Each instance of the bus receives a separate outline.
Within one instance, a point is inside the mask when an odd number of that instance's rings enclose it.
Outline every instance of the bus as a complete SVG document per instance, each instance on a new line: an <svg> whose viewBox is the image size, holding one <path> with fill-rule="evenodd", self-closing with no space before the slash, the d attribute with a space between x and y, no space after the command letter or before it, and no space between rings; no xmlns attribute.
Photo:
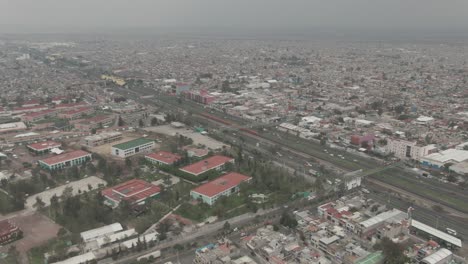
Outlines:
<svg viewBox="0 0 468 264"><path fill-rule="evenodd" d="M453 229L449 228L446 228L446 232L451 235L456 236L457 236L457 231Z"/></svg>

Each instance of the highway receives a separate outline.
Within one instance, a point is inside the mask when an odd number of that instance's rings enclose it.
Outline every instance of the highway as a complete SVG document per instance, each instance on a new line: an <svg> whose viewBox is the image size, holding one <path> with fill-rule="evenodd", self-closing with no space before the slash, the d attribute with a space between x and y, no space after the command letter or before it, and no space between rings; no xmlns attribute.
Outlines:
<svg viewBox="0 0 468 264"><path fill-rule="evenodd" d="M437 214L433 211L423 207L414 204L395 195L395 193L390 192L384 188L371 184L365 186L372 192L367 196L380 203L385 204L390 207L401 210L405 212L410 206L414 208L413 214L413 218L419 221L444 231L447 227L456 230L460 238L468 242L468 227L466 219L450 215L444 212L438 212Z"/></svg>

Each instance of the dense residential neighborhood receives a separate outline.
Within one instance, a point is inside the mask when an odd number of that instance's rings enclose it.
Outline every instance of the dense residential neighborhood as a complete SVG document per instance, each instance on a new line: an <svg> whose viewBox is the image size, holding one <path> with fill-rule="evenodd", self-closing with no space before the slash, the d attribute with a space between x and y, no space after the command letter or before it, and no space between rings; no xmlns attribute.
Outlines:
<svg viewBox="0 0 468 264"><path fill-rule="evenodd" d="M364 264L403 263L444 264L466 263L468 231L468 73L466 43L438 41L341 41L325 39L224 38L167 36L159 37L111 35L105 37L90 35L0 35L0 263L62 264L161 263L251 264L256 263Z"/></svg>

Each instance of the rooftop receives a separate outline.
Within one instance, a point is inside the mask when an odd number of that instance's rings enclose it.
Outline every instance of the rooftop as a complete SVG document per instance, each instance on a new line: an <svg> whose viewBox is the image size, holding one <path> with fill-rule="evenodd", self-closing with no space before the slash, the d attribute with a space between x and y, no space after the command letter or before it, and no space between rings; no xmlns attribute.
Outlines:
<svg viewBox="0 0 468 264"><path fill-rule="evenodd" d="M134 148L147 143L153 142L153 140L144 138L140 138L136 139L118 144L112 146L113 148L117 148L123 150Z"/></svg>
<svg viewBox="0 0 468 264"><path fill-rule="evenodd" d="M444 232L427 225L415 220L411 220L411 226L430 234L449 243L458 247L462 247L462 243L460 239L448 234Z"/></svg>
<svg viewBox="0 0 468 264"><path fill-rule="evenodd" d="M57 164L62 162L71 160L79 158L85 156L90 155L92 154L82 150L78 150L70 152L69 152L55 156L54 156L41 160L40 161L49 165L52 165Z"/></svg>
<svg viewBox="0 0 468 264"><path fill-rule="evenodd" d="M2 236L8 234L12 231L18 228L12 223L8 220L2 220L4 221L0 221L0 236Z"/></svg>
<svg viewBox="0 0 468 264"><path fill-rule="evenodd" d="M225 164L226 163L234 160L233 158L224 156L216 155L192 164L181 168L181 170L195 175L198 175L202 173L207 171Z"/></svg>
<svg viewBox="0 0 468 264"><path fill-rule="evenodd" d="M422 260L423 263L434 264L441 263L441 261L442 261L451 255L452 255L452 252L450 250L443 248L441 248L436 252L426 257Z"/></svg>
<svg viewBox="0 0 468 264"><path fill-rule="evenodd" d="M443 163L450 161L461 162L467 160L468 160L468 151L464 150L452 149L448 149L443 151L436 153L431 154L424 157L423 158L423 159L427 159Z"/></svg>
<svg viewBox="0 0 468 264"><path fill-rule="evenodd" d="M80 235L84 241L88 241L96 238L102 236L109 234L112 234L119 231L122 231L123 229L122 225L119 223L114 223L112 224L97 228L86 231L80 233Z"/></svg>
<svg viewBox="0 0 468 264"><path fill-rule="evenodd" d="M379 214L375 216L360 223L363 227L367 228L372 226L394 218L402 216L406 216L407 215L403 212L399 210L395 209L388 211Z"/></svg>
<svg viewBox="0 0 468 264"><path fill-rule="evenodd" d="M60 145L62 144L54 141L44 141L46 142L42 142L34 143L27 146L30 148L39 151L48 149L58 147L62 146Z"/></svg>
<svg viewBox="0 0 468 264"><path fill-rule="evenodd" d="M212 197L222 192L238 185L242 182L249 180L251 177L237 173L231 172L214 180L204 184L192 190L193 191L209 197Z"/></svg>
<svg viewBox="0 0 468 264"><path fill-rule="evenodd" d="M129 200L135 202L148 198L157 194L160 192L160 187L139 179L133 179L110 188L104 189L101 193L109 199L119 202L122 200Z"/></svg>
<svg viewBox="0 0 468 264"><path fill-rule="evenodd" d="M176 162L181 159L181 156L170 152L164 151L158 151L160 152L152 153L145 156L148 157L152 159L157 160L166 164L172 164Z"/></svg>

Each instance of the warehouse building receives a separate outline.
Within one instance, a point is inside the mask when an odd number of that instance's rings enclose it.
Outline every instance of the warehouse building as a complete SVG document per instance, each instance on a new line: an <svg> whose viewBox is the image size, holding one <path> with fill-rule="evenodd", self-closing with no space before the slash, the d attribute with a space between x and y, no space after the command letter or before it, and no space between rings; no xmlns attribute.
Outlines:
<svg viewBox="0 0 468 264"><path fill-rule="evenodd" d="M164 151L160 151L158 152L149 154L145 156L145 159L154 164L161 165L173 165L173 164L178 162L182 157L179 155L170 152Z"/></svg>
<svg viewBox="0 0 468 264"><path fill-rule="evenodd" d="M222 196L229 196L239 191L239 185L243 182L249 182L251 179L251 177L240 174L239 173L231 172L214 180L199 186L191 191L190 194L193 199L201 199L205 203L212 205L216 202L216 200Z"/></svg>
<svg viewBox="0 0 468 264"><path fill-rule="evenodd" d="M123 158L129 157L139 153L147 153L151 152L154 148L155 144L154 140L143 138L133 140L129 141L112 146L111 150L111 154L115 156L117 156Z"/></svg>
<svg viewBox="0 0 468 264"><path fill-rule="evenodd" d="M105 199L105 203L113 208L117 207L121 201L125 200L132 204L141 203L150 198L154 198L158 196L161 190L160 187L140 179L134 179L129 181L122 183L116 186L105 189L101 192Z"/></svg>
<svg viewBox="0 0 468 264"><path fill-rule="evenodd" d="M195 176L205 173L212 170L219 170L223 169L226 163L234 163L234 159L233 158L224 156L216 155L192 164L184 167L179 170L192 175Z"/></svg>
<svg viewBox="0 0 468 264"><path fill-rule="evenodd" d="M61 147L61 143L60 143L53 141L46 141L37 143L27 145L28 150L34 154L37 155L41 155L45 154L50 153L52 149L57 149Z"/></svg>
<svg viewBox="0 0 468 264"><path fill-rule="evenodd" d="M77 150L71 152L65 153L38 161L39 165L43 168L49 170L54 170L61 169L82 164L88 161L92 160L92 154L82 150Z"/></svg>
<svg viewBox="0 0 468 264"><path fill-rule="evenodd" d="M90 136L83 138L82 145L90 147L93 147L113 142L120 140L122 137L122 133L118 132L104 132L99 134Z"/></svg>
<svg viewBox="0 0 468 264"><path fill-rule="evenodd" d="M464 150L452 149L448 149L443 151L431 154L423 157L421 160L422 165L423 165L434 168L442 168L447 164L457 164L466 161L468 161L468 151Z"/></svg>

